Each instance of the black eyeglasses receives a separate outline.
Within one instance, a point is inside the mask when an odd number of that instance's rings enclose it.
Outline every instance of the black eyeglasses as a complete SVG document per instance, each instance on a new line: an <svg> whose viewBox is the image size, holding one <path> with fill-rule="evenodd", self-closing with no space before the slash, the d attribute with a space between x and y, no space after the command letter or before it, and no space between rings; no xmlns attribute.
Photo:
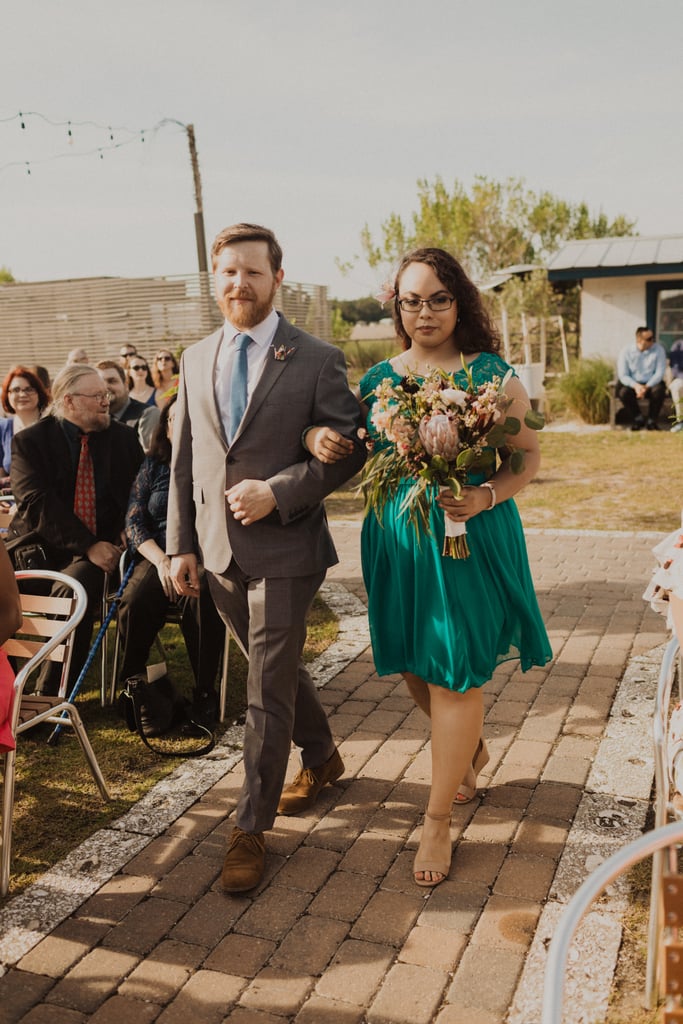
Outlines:
<svg viewBox="0 0 683 1024"><path fill-rule="evenodd" d="M119 354L121 358L126 357L131 357L137 354L135 351L127 350L125 351L120 351L120 353Z"/></svg>
<svg viewBox="0 0 683 1024"><path fill-rule="evenodd" d="M455 299L447 295L438 295L428 299L408 298L400 299L398 303L401 309L406 312L419 312L424 304L431 310L437 312L443 312L450 309Z"/></svg>
<svg viewBox="0 0 683 1024"><path fill-rule="evenodd" d="M139 364L135 364L137 365L132 365L131 364L130 369L134 371L143 371L141 370L147 371L148 367L145 365Z"/></svg>
<svg viewBox="0 0 683 1024"><path fill-rule="evenodd" d="M169 355L161 355L156 357L158 362L159 361L167 361L171 362L173 361L173 357Z"/></svg>
<svg viewBox="0 0 683 1024"><path fill-rule="evenodd" d="M8 393L15 396L22 395L29 396L36 393L36 389L32 386L23 387L17 386L13 386L8 389Z"/></svg>

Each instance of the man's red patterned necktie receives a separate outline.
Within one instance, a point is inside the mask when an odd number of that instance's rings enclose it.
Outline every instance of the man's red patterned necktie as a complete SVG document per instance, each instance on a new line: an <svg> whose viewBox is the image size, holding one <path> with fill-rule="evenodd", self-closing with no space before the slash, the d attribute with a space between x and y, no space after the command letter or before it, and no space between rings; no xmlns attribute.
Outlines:
<svg viewBox="0 0 683 1024"><path fill-rule="evenodd" d="M96 533L96 500L94 470L92 459L88 446L89 438L87 434L82 434L80 438L81 448L77 472L74 497L74 512L94 535Z"/></svg>

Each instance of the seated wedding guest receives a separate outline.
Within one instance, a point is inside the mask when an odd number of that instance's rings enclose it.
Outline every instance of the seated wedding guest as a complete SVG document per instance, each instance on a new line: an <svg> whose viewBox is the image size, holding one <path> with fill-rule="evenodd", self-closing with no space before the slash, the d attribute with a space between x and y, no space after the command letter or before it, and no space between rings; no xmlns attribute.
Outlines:
<svg viewBox="0 0 683 1024"><path fill-rule="evenodd" d="M639 432L645 425L648 430L659 430L657 423L666 394L666 386L663 380L666 367L666 352L662 345L655 342L653 331L644 325L636 330L635 341L622 349L618 357L617 368L618 378L616 394L623 404L627 417L631 424L631 430ZM640 414L639 399L646 399L648 403L647 420Z"/></svg>
<svg viewBox="0 0 683 1024"><path fill-rule="evenodd" d="M21 430L37 422L49 404L49 397L39 377L31 370L23 366L16 366L5 376L0 393L0 399L7 417L0 420L0 484L3 487L10 471L12 438Z"/></svg>
<svg viewBox="0 0 683 1024"><path fill-rule="evenodd" d="M131 344L125 344L120 347L118 360L120 365L126 370L128 369L129 361L131 357L137 355L137 350L135 346Z"/></svg>
<svg viewBox="0 0 683 1024"><path fill-rule="evenodd" d="M76 630L68 685L73 686L87 657L95 617L100 613L105 574L116 572L122 548L122 534L130 489L144 454L134 431L112 419L109 412L110 394L96 370L83 364L63 368L53 383L53 412L14 436L12 451L11 488L18 508L7 533L9 542L25 538L27 543L39 544L45 553L47 566L81 581L89 598L85 615ZM35 692L56 695L62 667L47 662L38 678ZM60 586L54 585L52 595L63 596Z"/></svg>
<svg viewBox="0 0 683 1024"><path fill-rule="evenodd" d="M85 365L89 364L89 358L86 352L82 347L71 349L67 355L66 366L79 364L80 365Z"/></svg>
<svg viewBox="0 0 683 1024"><path fill-rule="evenodd" d="M172 434L176 396L162 410L149 453L140 467L131 492L126 521L126 537L135 554L136 565L122 598L118 617L123 649L120 681L144 672L151 647L157 634L162 627L170 604L178 603L181 609L181 628L195 679L192 719L208 727L215 725L218 715L218 700L215 687L225 636L225 628L216 610L204 576L200 576L199 596L177 597L170 576L171 562L165 551Z"/></svg>
<svg viewBox="0 0 683 1024"><path fill-rule="evenodd" d="M177 381L179 370L179 365L175 357L168 349L162 348L156 352L152 369L152 376L157 390L156 401L157 405L162 406L169 397L168 393Z"/></svg>
<svg viewBox="0 0 683 1024"><path fill-rule="evenodd" d="M144 404L131 397L127 386L126 371L114 359L107 359L96 362L95 366L111 394L109 409L111 417L135 429L145 409Z"/></svg>
<svg viewBox="0 0 683 1024"><path fill-rule="evenodd" d="M669 383L669 389L674 405L676 421L672 427L672 432L678 432L683 430L683 337L673 342L669 355L669 362L671 373L671 379Z"/></svg>
<svg viewBox="0 0 683 1024"><path fill-rule="evenodd" d="M130 395L145 406L154 406L157 393L147 361L137 353L128 362L128 384Z"/></svg>

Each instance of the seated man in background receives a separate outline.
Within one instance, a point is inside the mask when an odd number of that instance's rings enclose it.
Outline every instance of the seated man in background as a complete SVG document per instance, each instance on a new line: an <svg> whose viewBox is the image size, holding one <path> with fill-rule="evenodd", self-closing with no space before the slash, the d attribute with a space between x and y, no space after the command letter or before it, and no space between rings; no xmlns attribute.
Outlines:
<svg viewBox="0 0 683 1024"><path fill-rule="evenodd" d="M53 413L13 437L11 479L17 510L8 532L8 541L22 539L41 546L46 556L46 566L79 580L88 594L87 612L76 630L68 685L71 689L87 657L94 621L100 610L106 574L116 571L122 549L122 534L131 486L144 455L134 431L113 420L109 413L110 393L98 372L90 366L78 365L63 368L53 383ZM35 692L51 696L57 693L61 667L48 662L39 675ZM61 588L56 584L51 594L61 595Z"/></svg>
<svg viewBox="0 0 683 1024"><path fill-rule="evenodd" d="M159 420L159 408L155 405L149 406L131 397L128 387L126 370L113 360L101 360L95 366L107 385L112 396L109 409L112 417L136 430L144 452L148 452L154 432Z"/></svg>
<svg viewBox="0 0 683 1024"><path fill-rule="evenodd" d="M140 402L130 396L128 388L126 370L117 362L112 359L99 360L95 366L112 396L109 405L109 410L111 417L135 429L146 407Z"/></svg>
<svg viewBox="0 0 683 1024"><path fill-rule="evenodd" d="M626 347L619 353L617 365L618 380L616 394L622 402L633 431L638 431L645 426L649 430L658 430L657 423L666 394L666 386L663 379L666 369L666 352L662 345L655 343L653 331L645 326L641 326L636 330L635 341ZM647 420L641 415L638 399L646 399L648 403Z"/></svg>
<svg viewBox="0 0 683 1024"><path fill-rule="evenodd" d="M676 421L672 427L672 432L678 432L683 430L683 337L673 342L669 355L669 362L671 374L669 389L674 405Z"/></svg>

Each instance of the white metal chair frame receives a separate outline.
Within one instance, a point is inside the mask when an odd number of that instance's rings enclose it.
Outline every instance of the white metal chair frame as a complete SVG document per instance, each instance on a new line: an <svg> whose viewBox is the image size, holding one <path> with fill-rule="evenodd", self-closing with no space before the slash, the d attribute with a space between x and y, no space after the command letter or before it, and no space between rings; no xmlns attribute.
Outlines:
<svg viewBox="0 0 683 1024"><path fill-rule="evenodd" d="M71 726L80 744L93 777L104 800L111 799L107 787L78 710L67 698L66 688L72 651L71 641L76 627L82 619L87 605L87 595L82 585L76 580L52 570L17 571L17 581L44 580L69 586L73 592L73 599L38 597L27 594L21 594L22 607L26 615L17 635L37 638L33 640L11 639L3 646L9 655L29 658L18 671L14 683L14 698L11 722L12 732L15 738L41 722ZM15 783L16 750L4 753L4 764L0 858L0 896L6 895L9 888L13 804ZM59 694L56 698L23 696L25 684L36 668L48 658L62 661L62 673ZM66 617L62 620L49 618L49 613L39 608L48 600L59 602ZM22 704L25 708L29 701L32 705L33 716L22 721ZM42 637L48 638L40 643Z"/></svg>
<svg viewBox="0 0 683 1024"><path fill-rule="evenodd" d="M569 902L560 919L551 942L545 972L541 1024L562 1024L564 983L567 960L574 935L581 921L591 904L617 877L648 856L660 855L663 861L665 849L683 845L683 821L679 820L644 834L618 851L597 868L583 883ZM659 887L653 885L653 890L660 896Z"/></svg>
<svg viewBox="0 0 683 1024"><path fill-rule="evenodd" d="M680 820L683 815L672 801L672 782L668 768L669 711L674 683L678 672L679 700L681 695L681 654L678 639L674 636L667 645L663 657L658 680L653 717L653 734L655 777L655 829L661 829L671 818ZM652 870L652 881L648 935L648 951L646 981L646 1003L650 1009L656 1005L658 990L658 943L660 931L660 909L659 890L664 870L664 852L658 851L653 855Z"/></svg>

